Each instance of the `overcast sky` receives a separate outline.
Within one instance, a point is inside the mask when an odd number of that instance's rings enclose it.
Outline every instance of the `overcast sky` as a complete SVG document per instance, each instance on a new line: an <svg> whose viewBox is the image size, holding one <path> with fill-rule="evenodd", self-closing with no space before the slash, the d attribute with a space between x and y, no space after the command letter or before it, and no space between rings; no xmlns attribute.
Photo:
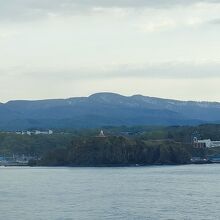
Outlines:
<svg viewBox="0 0 220 220"><path fill-rule="evenodd" d="M64 98L76 96L86 96L96 92L110 91L128 95L137 94L185 100L199 100L220 101L220 0L106 0L0 0L0 102L17 99L31 99Z"/></svg>

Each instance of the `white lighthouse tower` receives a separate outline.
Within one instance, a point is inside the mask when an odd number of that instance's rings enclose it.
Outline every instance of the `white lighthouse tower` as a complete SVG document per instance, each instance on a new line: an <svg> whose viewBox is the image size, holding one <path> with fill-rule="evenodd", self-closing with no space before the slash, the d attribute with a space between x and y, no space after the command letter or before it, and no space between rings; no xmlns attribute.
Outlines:
<svg viewBox="0 0 220 220"><path fill-rule="evenodd" d="M101 129L99 136L100 137L105 137L104 131L102 130Z"/></svg>

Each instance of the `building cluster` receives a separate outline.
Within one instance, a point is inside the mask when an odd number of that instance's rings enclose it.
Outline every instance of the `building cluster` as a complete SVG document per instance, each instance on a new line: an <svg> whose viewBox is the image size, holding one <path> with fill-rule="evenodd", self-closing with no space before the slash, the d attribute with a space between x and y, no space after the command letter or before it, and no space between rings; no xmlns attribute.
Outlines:
<svg viewBox="0 0 220 220"><path fill-rule="evenodd" d="M52 135L53 133L53 131L52 130L42 131L37 130L33 131L17 131L16 134L21 135L42 135L40 134L45 135Z"/></svg>
<svg viewBox="0 0 220 220"><path fill-rule="evenodd" d="M220 141L213 141L210 139L199 140L195 137L193 140L193 144L195 148L207 148L220 147Z"/></svg>
<svg viewBox="0 0 220 220"><path fill-rule="evenodd" d="M27 166L30 160L36 160L37 158L37 157L21 155L14 155L14 154L11 156L1 156L0 154L0 166Z"/></svg>

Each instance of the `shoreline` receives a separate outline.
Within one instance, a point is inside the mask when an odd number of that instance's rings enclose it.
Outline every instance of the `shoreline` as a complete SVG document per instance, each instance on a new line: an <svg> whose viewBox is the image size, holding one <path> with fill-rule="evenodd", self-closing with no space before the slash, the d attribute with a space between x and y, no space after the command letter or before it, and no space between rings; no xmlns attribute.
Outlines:
<svg viewBox="0 0 220 220"><path fill-rule="evenodd" d="M60 168L64 167L69 168L119 168L140 167L150 167L155 166L159 167L166 166L180 166L193 165L197 165L214 164L220 164L219 162L214 162L208 161L210 162L198 162L182 164L140 164L122 165L53 165L38 165L34 166L28 165L0 165L0 167L31 167L36 168L34 167L57 168L55 167Z"/></svg>

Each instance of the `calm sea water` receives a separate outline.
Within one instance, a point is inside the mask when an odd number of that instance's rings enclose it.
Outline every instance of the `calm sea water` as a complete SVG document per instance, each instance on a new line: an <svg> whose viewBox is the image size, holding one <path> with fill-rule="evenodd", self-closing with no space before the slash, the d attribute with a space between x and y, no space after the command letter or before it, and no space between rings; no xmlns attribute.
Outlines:
<svg viewBox="0 0 220 220"><path fill-rule="evenodd" d="M4 168L0 167L0 219L3 220L73 220L109 220L113 219L140 220L144 219L155 220L163 219L169 220L174 219L180 220L184 219L201 220L216 220L220 219L220 165L214 165L162 166L119 168L16 168L10 167Z"/></svg>

